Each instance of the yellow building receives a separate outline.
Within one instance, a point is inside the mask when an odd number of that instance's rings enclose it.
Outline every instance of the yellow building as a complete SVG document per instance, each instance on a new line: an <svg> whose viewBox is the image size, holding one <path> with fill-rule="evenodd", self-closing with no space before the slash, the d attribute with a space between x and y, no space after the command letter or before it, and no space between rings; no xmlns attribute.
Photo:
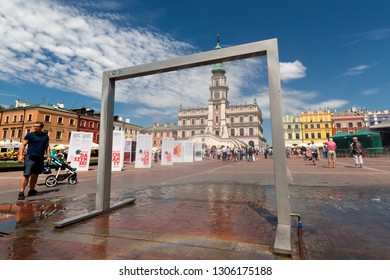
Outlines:
<svg viewBox="0 0 390 280"><path fill-rule="evenodd" d="M303 112L300 115L302 134L302 139L304 143L310 143L312 139L315 142L324 142L328 141L328 139L332 134L332 118L330 110L324 111L319 111L315 111Z"/></svg>

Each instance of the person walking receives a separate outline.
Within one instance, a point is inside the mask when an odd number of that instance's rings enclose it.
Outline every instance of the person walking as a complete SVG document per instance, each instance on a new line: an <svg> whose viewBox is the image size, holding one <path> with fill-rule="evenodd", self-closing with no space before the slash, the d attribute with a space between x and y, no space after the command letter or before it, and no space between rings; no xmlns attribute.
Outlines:
<svg viewBox="0 0 390 280"><path fill-rule="evenodd" d="M24 162L24 170L22 179L20 185L20 191L18 195L18 200L24 200L25 196L24 192L29 182L29 189L28 196L34 196L38 193L35 189L39 174L41 174L43 170L44 166L44 158L45 152L47 155L47 160L49 163L51 159L50 155L49 138L47 134L43 131L44 123L42 122L36 122L33 126L34 131L27 133L20 147L19 152L18 162ZM24 150L27 145L27 152L24 158Z"/></svg>
<svg viewBox="0 0 390 280"><path fill-rule="evenodd" d="M329 138L329 141L325 143L327 147L327 154L328 164L328 168L335 168L336 152L337 146L335 142L334 143L333 138Z"/></svg>
<svg viewBox="0 0 390 280"><path fill-rule="evenodd" d="M362 168L363 166L363 156L362 158L363 145L359 142L357 137L353 137L352 139L353 141L350 146L351 146L352 151L354 159L355 165L355 167L359 167Z"/></svg>

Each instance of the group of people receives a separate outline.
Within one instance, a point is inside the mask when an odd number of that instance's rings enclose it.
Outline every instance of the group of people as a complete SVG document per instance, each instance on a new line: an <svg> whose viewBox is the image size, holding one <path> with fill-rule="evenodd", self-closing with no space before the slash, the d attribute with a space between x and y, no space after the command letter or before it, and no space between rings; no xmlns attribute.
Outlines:
<svg viewBox="0 0 390 280"><path fill-rule="evenodd" d="M34 196L39 193L35 190L39 174L42 174L44 168L45 154L47 155L47 162L50 163L52 155L49 144L49 137L47 133L43 131L44 126L44 122L36 122L33 126L34 131L26 134L19 150L18 162L24 162L24 168L19 190L18 199L23 201L25 198L25 190L29 182L29 187L28 196ZM256 156L260 155L259 149L251 146L239 148L234 146L231 150L228 146L224 146L214 151L209 150L209 156L213 158L217 154L218 159L235 161L242 160L255 161ZM363 145L358 141L357 137L353 137L353 141L350 146L351 147L354 159L355 167L363 168ZM337 144L330 138L325 144L327 148L328 164L328 168L335 168ZM316 165L316 160L318 160L318 148L314 141L311 141L308 152L314 165ZM265 159L271 152L267 146L264 150ZM25 155L25 149L27 146L27 152ZM61 154L56 155L61 157Z"/></svg>
<svg viewBox="0 0 390 280"><path fill-rule="evenodd" d="M354 159L355 167L359 167L362 168L363 166L363 155L364 151L363 146L361 142L359 142L357 137L353 137L352 139L353 141L350 145ZM328 168L335 168L336 156L336 152L337 146L335 142L334 143L333 138L329 138L329 141L325 142L324 145L326 148L327 154ZM315 161L318 160L318 148L312 139L308 152L311 154L311 159L314 165L316 165Z"/></svg>

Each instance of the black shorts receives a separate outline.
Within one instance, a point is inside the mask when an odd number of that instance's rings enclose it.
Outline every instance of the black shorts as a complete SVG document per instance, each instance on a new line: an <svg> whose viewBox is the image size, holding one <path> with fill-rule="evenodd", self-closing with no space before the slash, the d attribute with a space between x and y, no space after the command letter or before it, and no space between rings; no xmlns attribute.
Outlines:
<svg viewBox="0 0 390 280"><path fill-rule="evenodd" d="M24 171L23 175L28 176L32 174L40 174L43 172L44 164L44 158L43 156L39 156L29 155L27 154L24 161Z"/></svg>

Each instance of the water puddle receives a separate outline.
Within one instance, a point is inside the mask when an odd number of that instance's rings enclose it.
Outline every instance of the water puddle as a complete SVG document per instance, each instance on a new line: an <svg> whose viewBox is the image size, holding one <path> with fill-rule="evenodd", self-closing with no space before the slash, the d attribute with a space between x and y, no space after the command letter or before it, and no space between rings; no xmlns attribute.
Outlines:
<svg viewBox="0 0 390 280"><path fill-rule="evenodd" d="M9 204L0 204L0 233L9 234L13 232L18 226L30 224L36 224L40 223L45 220L54 215L65 211L65 207L61 203L29 202L19 202L21 203Z"/></svg>

